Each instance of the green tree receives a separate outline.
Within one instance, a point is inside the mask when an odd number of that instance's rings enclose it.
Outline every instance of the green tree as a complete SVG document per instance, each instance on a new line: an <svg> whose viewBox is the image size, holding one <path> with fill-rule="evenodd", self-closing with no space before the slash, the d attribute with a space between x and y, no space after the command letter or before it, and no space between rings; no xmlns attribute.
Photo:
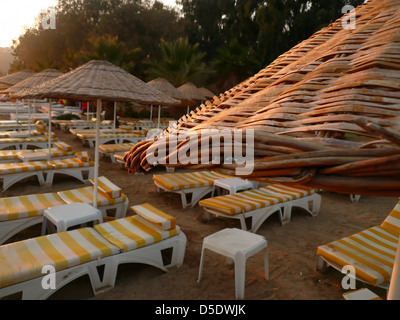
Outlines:
<svg viewBox="0 0 400 320"><path fill-rule="evenodd" d="M136 48L132 50L128 49L125 44L119 41L117 36L104 35L99 37L89 39L85 49L77 53L71 53L68 58L71 63L78 63L80 65L92 60L106 60L128 71L132 71L139 52L140 52L140 48Z"/></svg>
<svg viewBox="0 0 400 320"><path fill-rule="evenodd" d="M187 39L181 38L173 42L168 42L162 39L160 46L160 58L156 60L147 61L148 68L146 72L149 80L159 77L165 78L167 80L173 85L177 87L188 82L192 82L199 86L204 84L207 80L211 73L211 72L203 61L206 54L203 52L199 52L197 44L191 45Z"/></svg>

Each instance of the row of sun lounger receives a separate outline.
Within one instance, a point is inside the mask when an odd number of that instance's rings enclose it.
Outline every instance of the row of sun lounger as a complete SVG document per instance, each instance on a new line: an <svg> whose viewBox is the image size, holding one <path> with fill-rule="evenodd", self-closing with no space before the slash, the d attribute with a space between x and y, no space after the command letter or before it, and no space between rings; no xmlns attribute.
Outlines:
<svg viewBox="0 0 400 320"><path fill-rule="evenodd" d="M22 154L26 155L34 153L38 155L49 154L49 150L47 147L42 149L34 149L12 150L0 150L0 163L11 163L18 162L22 161ZM63 142L57 141L59 142L54 143L55 147L50 149L50 156L52 160L57 159L72 158L75 154L71 146Z"/></svg>
<svg viewBox="0 0 400 320"><path fill-rule="evenodd" d="M0 180L2 180L2 186L4 191L14 184L24 179L34 176L36 176L41 186L53 184L54 174L62 174L71 176L85 183L89 179L93 178L94 172L94 161L90 160L88 152L77 152L75 158L58 159L46 161L37 161L8 163L0 163Z"/></svg>
<svg viewBox="0 0 400 320"><path fill-rule="evenodd" d="M290 222L292 207L301 207L314 216L318 214L320 206L320 197L316 191L302 186L287 186L274 184L233 194L204 198L212 189L214 181L228 176L210 171L160 174L153 177L157 189L181 194L183 207L193 206L198 203L203 212L225 218L239 219L241 228L255 233L261 225L270 215L278 211L282 224ZM158 249L173 246L180 256L172 265L182 264L186 239L173 218L149 205L143 205L135 208L148 216L143 220L141 214L123 219L124 214L119 213L116 220L88 228L71 231L61 234L76 244L75 237L95 240L110 255L104 256L97 251L95 255L102 266L108 264L102 260L112 260L125 261L124 252L130 256L140 255L134 261L148 263L164 268L161 262L149 262L152 258L161 256ZM318 256L317 269L322 270L328 266L332 266L340 270L344 265L354 265L357 271L357 278L370 284L387 288L389 283L400 232L400 201L382 224L356 234L318 247ZM93 186L54 194L24 196L0 199L0 205L6 206L9 213L0 226L12 225L11 229L17 232L26 227L22 220L26 219L40 223L41 216L45 208L63 203L70 203L76 201L93 201ZM40 284L41 275L32 271L30 267L22 266L22 273L30 275L26 278L6 267L5 272L0 266L0 296L22 289L30 294L29 289ZM89 275L92 281L94 293L105 286L113 286L116 272L112 272L102 279L113 279L100 281L91 260L83 263L75 257L78 263L72 266ZM124 194L115 185L103 193L99 201L99 207L124 202L123 211L127 209L127 199L118 201ZM0 246L0 257L7 252L12 258L14 250L26 250L27 243L36 243L44 239L39 238L27 240L14 244ZM67 274L67 269L60 268L57 277ZM26 209L26 203L37 203L31 209ZM59 239L61 233L46 237ZM163 223L154 227L154 223L161 219ZM138 243L144 245L139 255ZM104 177L105 186L111 183ZM148 239L143 241L143 232ZM187 196L193 198L188 203ZM41 292L46 297L49 292ZM63 247L71 244L64 242ZM28 202L23 197L30 197ZM110 247L110 243L118 248ZM4 272L10 273L4 277ZM251 223L246 223L249 218ZM100 183L99 188L104 184Z"/></svg>
<svg viewBox="0 0 400 320"><path fill-rule="evenodd" d="M44 210L48 208L66 204L80 202L92 204L94 200L94 186L89 186L81 188L56 192L41 194L24 195L4 198L0 198L0 244L5 242L11 237L21 231L31 226L42 222ZM99 177L97 207L102 213L104 217L114 215L115 219L125 217L129 202L127 196L123 194L121 189L115 185L105 177ZM92 185L95 180L91 179Z"/></svg>
<svg viewBox="0 0 400 320"><path fill-rule="evenodd" d="M83 275L88 275L95 294L114 287L117 275L118 266L123 263L145 263L165 271L170 267L183 264L186 245L186 236L175 223L175 219L147 204L131 207L137 214L135 215L96 225L92 228L88 227L49 235L0 246L0 296L8 296L22 291L22 299L44 299L68 283ZM50 290L42 287L43 276L42 268L49 265L53 266L55 270L57 288ZM99 270L102 266L104 271L101 277ZM169 257L165 259L165 252L170 252Z"/></svg>

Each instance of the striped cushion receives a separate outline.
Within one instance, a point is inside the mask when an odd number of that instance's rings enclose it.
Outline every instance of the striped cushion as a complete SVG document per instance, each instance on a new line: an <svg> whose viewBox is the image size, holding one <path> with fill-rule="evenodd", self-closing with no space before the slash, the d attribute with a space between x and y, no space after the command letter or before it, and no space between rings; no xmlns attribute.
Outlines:
<svg viewBox="0 0 400 320"><path fill-rule="evenodd" d="M290 186L278 184L273 184L262 188L269 191L267 192L278 195L283 195L287 196L292 200L297 199L308 196L316 192L315 189L311 189L307 187L301 186Z"/></svg>
<svg viewBox="0 0 400 320"><path fill-rule="evenodd" d="M81 152L76 152L76 153L77 159L78 157L81 161L85 162L88 162L90 159L89 153L85 151Z"/></svg>
<svg viewBox="0 0 400 320"><path fill-rule="evenodd" d="M13 284L43 276L42 271L42 267L46 265L52 265L58 271L109 256L119 252L118 248L109 243L99 235L96 231L91 228L85 228L76 230L43 236L6 245L0 246L0 287L5 287Z"/></svg>
<svg viewBox="0 0 400 320"><path fill-rule="evenodd" d="M4 221L27 218L35 216L42 215L47 208L60 205L64 205L66 203L55 193L47 193L45 194L39 194L19 196L9 197L0 199L0 222Z"/></svg>
<svg viewBox="0 0 400 320"><path fill-rule="evenodd" d="M11 138L1 138L0 140L0 144L4 144L17 143L22 143L26 140L25 139Z"/></svg>
<svg viewBox="0 0 400 320"><path fill-rule="evenodd" d="M272 205L280 203L284 201L289 200L286 196L282 196L274 195L268 192L270 190L264 190L264 187L259 189L255 189L228 195L220 196L202 200L198 204L202 207L212 209L225 214L232 215L252 211Z"/></svg>
<svg viewBox="0 0 400 320"><path fill-rule="evenodd" d="M0 164L0 174L9 174L25 172L32 172L36 171L49 170L53 167L46 162L44 161L31 161L33 162L15 163L8 163Z"/></svg>
<svg viewBox="0 0 400 320"><path fill-rule="evenodd" d="M54 160L48 161L49 165L50 165L55 169L75 168L85 167L94 166L94 161L84 162L77 158L70 158L68 159L64 159Z"/></svg>
<svg viewBox="0 0 400 320"><path fill-rule="evenodd" d="M179 231L177 229L163 230L152 223L138 216L132 216L116 220L101 224L95 225L95 230L99 232L102 236L114 245L121 249L124 252L139 248L158 242L176 235Z"/></svg>
<svg viewBox="0 0 400 320"><path fill-rule="evenodd" d="M341 268L347 265L352 265L356 270L356 276L372 285L378 286L390 281L394 261L398 243L399 234L387 228L381 226L377 226L348 237L343 238L325 245L318 247L317 253L329 261L335 264Z"/></svg>
<svg viewBox="0 0 400 320"><path fill-rule="evenodd" d="M92 203L94 199L94 188L92 185L91 187L87 187L71 190L65 191L61 191L57 193L64 202L68 203L73 203L77 202ZM117 198L112 198L103 192L99 188L98 194L97 205L98 207L110 205L114 205L120 203L124 203L127 199L125 195L121 193L121 197Z"/></svg>
<svg viewBox="0 0 400 320"><path fill-rule="evenodd" d="M117 186L110 181L110 180L103 176L98 178L98 186L99 190L100 190L106 194L111 198L117 198L121 197L122 191L122 189ZM90 179L90 181L93 185L95 183L95 179Z"/></svg>
<svg viewBox="0 0 400 320"><path fill-rule="evenodd" d="M133 206L130 208L133 210L140 216L155 224L159 227L164 230L168 230L175 229L176 227L176 221L175 217L173 217L154 207L149 204L145 203L145 204Z"/></svg>
<svg viewBox="0 0 400 320"><path fill-rule="evenodd" d="M51 148L50 151L51 157L61 157L68 156L72 156L75 154L71 151L65 151L59 148ZM49 149L47 148L45 149L36 149L33 151L38 152L43 152L47 154L49 153Z"/></svg>
<svg viewBox="0 0 400 320"><path fill-rule="evenodd" d="M25 141L28 142L34 143L43 142L48 142L48 140L49 140L47 136L45 137L38 137L26 138ZM52 135L52 141L58 141L58 138L54 135Z"/></svg>
<svg viewBox="0 0 400 320"><path fill-rule="evenodd" d="M108 153L113 153L127 151L131 150L132 147L135 146L135 143L125 143L121 144L109 144L99 145L99 149L101 152Z"/></svg>
<svg viewBox="0 0 400 320"><path fill-rule="evenodd" d="M153 180L158 184L162 186L171 191L208 186L212 186L215 180L226 178L230 177L216 172L210 171L198 171L200 172L178 173L170 173L159 175L154 175Z"/></svg>
<svg viewBox="0 0 400 320"><path fill-rule="evenodd" d="M400 200L397 204L386 219L384 221L382 224L382 226L391 230L397 233L398 234L400 234Z"/></svg>
<svg viewBox="0 0 400 320"><path fill-rule="evenodd" d="M18 159L18 154L22 152L26 152L26 150L1 150L0 153L0 161L5 160L9 160Z"/></svg>
<svg viewBox="0 0 400 320"><path fill-rule="evenodd" d="M65 142L61 142L61 141L54 144L58 147L58 148L63 150L64 151L72 151L72 147L66 143Z"/></svg>

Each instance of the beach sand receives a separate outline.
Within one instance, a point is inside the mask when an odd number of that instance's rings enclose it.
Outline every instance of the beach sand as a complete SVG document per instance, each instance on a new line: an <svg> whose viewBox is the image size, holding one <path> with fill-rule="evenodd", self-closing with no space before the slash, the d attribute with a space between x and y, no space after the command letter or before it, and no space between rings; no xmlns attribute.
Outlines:
<svg viewBox="0 0 400 320"><path fill-rule="evenodd" d="M282 226L276 213L267 219L257 232L268 240L270 281L265 280L263 258L262 252L247 259L246 270L245 300L342 300L345 291L341 285L343 274L331 268L325 273L316 272L316 255L318 246L380 224L397 202L396 198L362 196L358 203L352 203L348 195L329 192L321 192L322 199L320 213L316 218L301 210L293 211L291 223ZM141 264L128 264L120 266L115 286L112 290L93 296L88 277L79 278L56 292L50 299L139 300L235 300L234 269L233 264L228 264L226 258L210 251L206 251L202 280L197 284L197 279L203 238L224 228L233 227L240 227L238 220L214 218L209 221L204 219L198 206L183 210L181 206L180 196L173 193L157 193L152 178L154 173L165 173L165 168L158 167L146 174L131 175L107 158L101 158L99 174L105 176L118 185L129 198L130 206L147 202L175 217L178 224L187 237L187 244L184 262L181 267L173 267L166 273L154 267ZM53 186L41 188L34 179L28 179L11 187L1 195L10 196L65 190L84 186L81 182L70 177L56 176ZM85 146L71 134L55 128L53 130L59 139L71 145L76 151L88 150L94 160L94 149ZM41 226L37 225L21 232L10 240L15 241L39 235ZM368 287L384 299L387 291L357 282L357 288ZM134 214L130 208L127 215Z"/></svg>

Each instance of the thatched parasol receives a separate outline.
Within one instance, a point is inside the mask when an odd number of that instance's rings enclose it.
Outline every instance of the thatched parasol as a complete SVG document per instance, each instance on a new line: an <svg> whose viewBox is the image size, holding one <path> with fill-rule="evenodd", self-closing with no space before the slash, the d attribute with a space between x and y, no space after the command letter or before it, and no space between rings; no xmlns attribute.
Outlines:
<svg viewBox="0 0 400 320"><path fill-rule="evenodd" d="M179 122L177 132L197 132L201 129L230 129L255 130L255 169L249 178L270 182L301 183L323 189L353 194L400 196L400 167L395 159L400 153L399 125L400 79L399 41L400 33L400 22L397 17L400 11L400 2L386 0L367 2L357 8L357 29L351 30L342 28L342 18L323 29L281 56L269 66L253 76L197 110ZM144 156L139 166L131 161L128 153L126 167L147 170L151 167ZM223 160L220 166L210 165L202 167L214 168L229 174L235 174L236 165L224 165ZM182 143L178 148L185 148L188 144ZM178 163L170 166L189 166Z"/></svg>
<svg viewBox="0 0 400 320"><path fill-rule="evenodd" d="M206 98L214 98L212 97L217 96L215 94L208 89L204 87L200 87L199 90Z"/></svg>
<svg viewBox="0 0 400 320"><path fill-rule="evenodd" d="M148 82L147 84L173 98L181 101L182 102L176 106L181 106L194 105L195 103L194 101L190 99L187 95L180 91L176 88L169 82L165 79L161 78L157 78Z"/></svg>
<svg viewBox="0 0 400 320"><path fill-rule="evenodd" d="M177 88L181 93L183 93L192 100L203 101L207 100L207 98L205 96L193 83L189 82Z"/></svg>
<svg viewBox="0 0 400 320"><path fill-rule="evenodd" d="M45 70L34 74L24 80L19 82L12 86L4 90L3 93L13 94L14 93L23 92L23 90L27 90L40 84L47 81L57 77L63 74L63 73L57 70L53 69L47 69ZM28 112L30 118L30 104L28 104ZM17 121L18 119L18 108L17 110ZM30 120L29 122L29 133L30 131ZM49 133L49 138L51 135L51 130ZM50 153L50 146L49 144L49 155Z"/></svg>
<svg viewBox="0 0 400 320"><path fill-rule="evenodd" d="M173 106L176 107L185 107L192 106L196 104L196 102L192 100L185 94L181 92L165 79L161 78L157 78L148 82L147 84L162 92L171 97L180 101L177 105ZM159 128L160 123L161 109L159 105L158 112L158 124L157 128Z"/></svg>
<svg viewBox="0 0 400 320"><path fill-rule="evenodd" d="M37 72L30 70L21 70L23 71L18 71L9 75L1 77L0 80L0 90L3 90L8 88L28 78Z"/></svg>
<svg viewBox="0 0 400 320"><path fill-rule="evenodd" d="M17 93L13 96L20 98L34 98L38 97L50 99L50 107L51 105L51 98L71 99L91 101L96 101L97 105L96 139L95 154L95 184L94 188L95 192L93 205L97 207L98 166L99 168L99 145L97 142L99 139L100 119L101 107L102 101L129 101L147 104L152 104L173 105L179 102L158 91L132 75L120 68L107 61L94 60L68 73L54 79L50 80L22 93Z"/></svg>
<svg viewBox="0 0 400 320"><path fill-rule="evenodd" d="M24 80L19 82L12 86L2 91L2 93L10 93L8 94L16 93L22 90L29 89L42 83L57 77L61 76L63 73L57 70L53 69L47 69L37 73L35 73L29 77Z"/></svg>

